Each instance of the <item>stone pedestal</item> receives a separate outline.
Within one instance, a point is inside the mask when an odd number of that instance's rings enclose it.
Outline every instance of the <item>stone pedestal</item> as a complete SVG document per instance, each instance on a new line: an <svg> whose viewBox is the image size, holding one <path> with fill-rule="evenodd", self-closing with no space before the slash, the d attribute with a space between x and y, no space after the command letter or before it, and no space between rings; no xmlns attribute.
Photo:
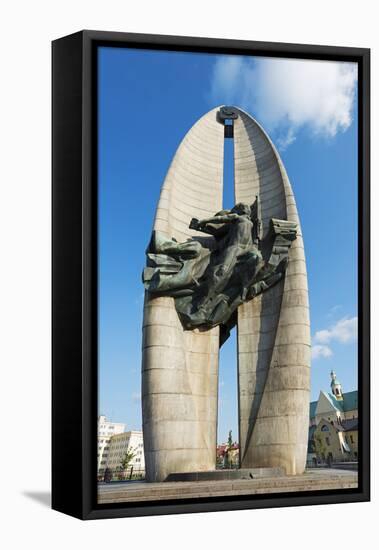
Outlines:
<svg viewBox="0 0 379 550"><path fill-rule="evenodd" d="M98 504L112 504L129 502L177 500L219 497L235 497L260 495L288 493L300 493L304 491L330 491L354 489L358 489L358 473L350 471L322 469L308 470L303 475L264 477L246 480L242 479L236 480L204 481L181 481L161 483L148 483L140 482L103 484L98 487ZM251 506L247 500L247 508Z"/></svg>

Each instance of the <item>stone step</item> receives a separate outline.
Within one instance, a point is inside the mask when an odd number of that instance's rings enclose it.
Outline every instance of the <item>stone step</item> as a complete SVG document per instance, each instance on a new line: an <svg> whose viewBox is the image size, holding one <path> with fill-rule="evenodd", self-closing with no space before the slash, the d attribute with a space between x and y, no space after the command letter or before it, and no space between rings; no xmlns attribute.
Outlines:
<svg viewBox="0 0 379 550"><path fill-rule="evenodd" d="M358 487L358 477L357 472L325 469L316 471L308 471L304 474L299 476L277 476L264 478L227 480L207 481L184 481L153 483L140 482L107 484L100 485L98 489L98 500L99 504L139 501L163 500L210 497L252 495L288 492L294 492L324 490L349 489Z"/></svg>
<svg viewBox="0 0 379 550"><path fill-rule="evenodd" d="M192 481L207 481L230 480L238 480L236 479L247 480L261 478L283 476L285 471L281 468L242 468L238 469L227 469L207 471L172 473L166 478L165 482L177 481L189 482Z"/></svg>

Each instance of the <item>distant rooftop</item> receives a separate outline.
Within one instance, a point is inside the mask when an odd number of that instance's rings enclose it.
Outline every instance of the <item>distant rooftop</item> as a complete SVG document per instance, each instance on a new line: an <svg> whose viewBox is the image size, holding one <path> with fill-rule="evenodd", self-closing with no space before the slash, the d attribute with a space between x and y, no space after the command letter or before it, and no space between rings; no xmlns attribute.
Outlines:
<svg viewBox="0 0 379 550"><path fill-rule="evenodd" d="M345 432L346 431L353 431L358 430L358 419L356 418L352 419L344 420L342 422L342 426Z"/></svg>
<svg viewBox="0 0 379 550"><path fill-rule="evenodd" d="M343 400L337 400L334 395L330 393L322 392L328 399L332 405L335 409L341 412L346 412L358 409L358 390L347 392L342 394ZM310 404L310 418L314 418L318 401L312 401Z"/></svg>

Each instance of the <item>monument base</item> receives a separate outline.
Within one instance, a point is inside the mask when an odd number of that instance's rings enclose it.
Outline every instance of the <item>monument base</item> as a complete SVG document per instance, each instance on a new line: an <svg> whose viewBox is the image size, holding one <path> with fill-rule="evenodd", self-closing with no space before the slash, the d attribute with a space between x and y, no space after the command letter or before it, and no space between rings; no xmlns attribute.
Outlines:
<svg viewBox="0 0 379 550"><path fill-rule="evenodd" d="M188 482L193 481L208 481L231 480L249 480L263 478L282 476L286 473L282 468L242 468L240 469L227 469L208 471L189 472L181 473L173 473L167 476L165 482L178 481Z"/></svg>
<svg viewBox="0 0 379 550"><path fill-rule="evenodd" d="M229 496L237 497L244 495L275 494L293 492L300 493L304 491L317 491L345 489L358 489L358 472L345 470L329 469L309 469L303 475L287 476L277 476L264 478L209 481L184 481L150 483L146 482L116 482L98 484L98 503L103 504L135 502L161 501L177 499L203 498Z"/></svg>

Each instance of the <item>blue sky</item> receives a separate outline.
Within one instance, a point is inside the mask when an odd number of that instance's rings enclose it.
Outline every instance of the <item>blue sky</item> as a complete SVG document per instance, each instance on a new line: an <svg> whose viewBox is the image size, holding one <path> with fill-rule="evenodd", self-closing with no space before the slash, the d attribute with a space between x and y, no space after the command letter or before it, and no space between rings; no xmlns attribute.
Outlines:
<svg viewBox="0 0 379 550"><path fill-rule="evenodd" d="M171 159L184 135L199 117L218 104L229 103L244 108L265 126L279 149L295 193L303 231L307 259L313 350L311 399L317 399L320 389L328 389L330 369L336 371L345 391L357 388L357 369L356 317L357 313L357 134L356 71L353 65L324 62L278 60L173 52L158 52L103 47L99 51L99 412L116 421L125 423L128 429L141 429L140 375L143 292L141 274L145 261L145 249L149 239L160 189ZM236 338L234 334L220 352L219 441L226 440L229 428L237 440ZM225 150L224 207L233 204L233 189L231 140L227 140Z"/></svg>

